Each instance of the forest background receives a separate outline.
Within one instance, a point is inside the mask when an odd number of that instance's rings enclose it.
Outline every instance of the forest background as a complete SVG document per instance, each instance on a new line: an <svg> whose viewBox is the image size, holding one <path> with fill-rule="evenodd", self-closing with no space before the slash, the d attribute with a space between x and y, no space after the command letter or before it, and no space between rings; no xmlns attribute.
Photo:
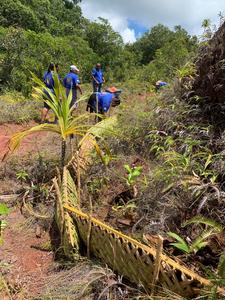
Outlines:
<svg viewBox="0 0 225 300"><path fill-rule="evenodd" d="M81 71L80 75L82 83L90 82L90 71L96 62L101 62L104 70L107 83L119 83L131 80L153 84L159 79L167 81L175 75L177 70L195 55L199 41L196 36L189 35L187 31L178 25L171 29L161 24L154 26L133 44L124 44L121 36L113 30L108 20L101 18L93 22L84 17L79 6L80 1L56 0L11 0L2 2L0 10L0 94L12 91L20 92L26 97L31 94L32 86L30 71L41 77L51 61L60 64L60 73L62 77L67 73L70 65L75 63ZM207 29L209 24L205 24Z"/></svg>

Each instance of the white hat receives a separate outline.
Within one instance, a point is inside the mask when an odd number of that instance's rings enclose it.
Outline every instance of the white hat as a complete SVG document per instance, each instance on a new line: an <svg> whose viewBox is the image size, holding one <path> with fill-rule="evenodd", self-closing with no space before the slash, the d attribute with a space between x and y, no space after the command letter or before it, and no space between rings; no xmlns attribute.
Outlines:
<svg viewBox="0 0 225 300"><path fill-rule="evenodd" d="M79 70L75 65L71 65L70 68L71 71L75 71L79 72Z"/></svg>

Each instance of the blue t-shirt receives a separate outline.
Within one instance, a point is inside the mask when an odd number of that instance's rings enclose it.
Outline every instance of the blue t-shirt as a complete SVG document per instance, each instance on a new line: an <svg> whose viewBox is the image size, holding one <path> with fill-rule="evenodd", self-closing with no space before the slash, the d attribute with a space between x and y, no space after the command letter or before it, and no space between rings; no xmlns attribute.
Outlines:
<svg viewBox="0 0 225 300"><path fill-rule="evenodd" d="M98 97L98 101L100 110L104 112L107 112L109 110L114 94L106 92L101 92L103 93L97 93L96 97Z"/></svg>
<svg viewBox="0 0 225 300"><path fill-rule="evenodd" d="M103 73L101 69L99 69L93 68L92 72L92 76L99 82L97 83L103 83Z"/></svg>
<svg viewBox="0 0 225 300"><path fill-rule="evenodd" d="M44 74L43 78L44 84L45 82L46 87L52 90L54 89L54 85L53 72L49 72L47 70Z"/></svg>
<svg viewBox="0 0 225 300"><path fill-rule="evenodd" d="M160 88L161 86L165 86L169 83L161 81L159 83Z"/></svg>
<svg viewBox="0 0 225 300"><path fill-rule="evenodd" d="M63 84L65 88L70 89L75 89L78 84L80 83L78 75L74 73L71 72L67 74L63 80Z"/></svg>

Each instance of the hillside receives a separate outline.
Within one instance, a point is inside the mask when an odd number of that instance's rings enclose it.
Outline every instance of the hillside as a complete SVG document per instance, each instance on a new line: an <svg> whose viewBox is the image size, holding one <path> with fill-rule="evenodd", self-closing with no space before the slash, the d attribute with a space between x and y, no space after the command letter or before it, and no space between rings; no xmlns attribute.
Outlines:
<svg viewBox="0 0 225 300"><path fill-rule="evenodd" d="M204 41L192 36L180 26L171 29L161 24L156 24L133 44L124 44L121 36L114 31L108 20L101 18L93 22L84 17L77 0L3 0L0 9L0 159L0 241L5 242L0 246L1 256L0 297L7 299L122 299L166 300L179 299L224 299L224 249L225 245L224 188L224 91L225 25ZM122 89L120 106L112 107L107 114L89 114L86 110L86 104L91 88L91 70L97 62L101 62L106 80L104 88L112 85ZM42 77L50 62L59 63L59 78L54 74L54 91L48 100L51 106L50 121L40 124L40 112L45 94ZM79 95L81 101L74 111L70 110L72 95L67 95L61 83L71 64L78 66L84 95ZM155 91L155 83L159 80L166 81L167 85ZM116 250L121 251L120 255L115 254Z"/></svg>

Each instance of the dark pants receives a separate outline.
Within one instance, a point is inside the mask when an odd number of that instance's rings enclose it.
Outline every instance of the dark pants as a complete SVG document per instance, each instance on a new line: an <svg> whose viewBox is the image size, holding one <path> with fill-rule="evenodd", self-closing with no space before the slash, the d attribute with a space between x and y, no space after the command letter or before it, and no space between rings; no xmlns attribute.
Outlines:
<svg viewBox="0 0 225 300"><path fill-rule="evenodd" d="M99 108L99 103L97 106L97 100L98 96L97 95L99 94L93 93L90 97L88 101L88 102L87 106L86 111L90 111L90 113L94 113L92 112L103 114L103 110L102 110L100 106Z"/></svg>
<svg viewBox="0 0 225 300"><path fill-rule="evenodd" d="M102 83L97 84L94 80L93 83L93 92L101 92L102 87Z"/></svg>
<svg viewBox="0 0 225 300"><path fill-rule="evenodd" d="M77 93L76 89L72 89L72 99L70 105L70 109L72 106L77 107L77 102L76 104L77 97ZM71 89L67 88L66 91L66 96L68 97L69 94Z"/></svg>
<svg viewBox="0 0 225 300"><path fill-rule="evenodd" d="M155 90L157 93L160 89L160 85L155 85Z"/></svg>

